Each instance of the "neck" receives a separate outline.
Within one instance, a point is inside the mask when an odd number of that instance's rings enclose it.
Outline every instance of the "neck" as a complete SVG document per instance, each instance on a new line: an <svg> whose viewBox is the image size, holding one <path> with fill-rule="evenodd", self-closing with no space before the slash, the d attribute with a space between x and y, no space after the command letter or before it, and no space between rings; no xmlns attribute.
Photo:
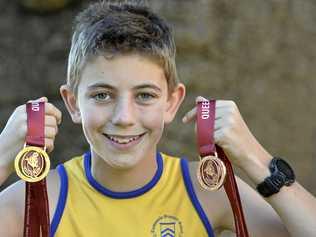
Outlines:
<svg viewBox="0 0 316 237"><path fill-rule="evenodd" d="M91 173L95 180L108 189L115 192L126 192L135 190L142 187L151 181L157 171L156 152L151 152L153 153L145 156L133 167L125 169L118 169L111 166L94 152L92 150L91 155Z"/></svg>

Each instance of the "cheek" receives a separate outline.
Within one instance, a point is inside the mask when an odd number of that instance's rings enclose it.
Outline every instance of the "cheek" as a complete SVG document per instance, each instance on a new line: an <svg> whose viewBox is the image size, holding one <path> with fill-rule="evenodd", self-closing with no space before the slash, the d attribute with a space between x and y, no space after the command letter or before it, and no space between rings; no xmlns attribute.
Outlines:
<svg viewBox="0 0 316 237"><path fill-rule="evenodd" d="M104 125L106 118L107 117L105 111L100 110L98 107L90 106L86 106L88 107L84 107L82 111L83 111L82 116L82 123L84 128L87 129L96 129L102 125Z"/></svg>
<svg viewBox="0 0 316 237"><path fill-rule="evenodd" d="M159 108L154 108L149 111L143 111L139 114L141 114L141 119L143 123L144 126L152 130L159 130L163 129L164 124L163 109Z"/></svg>

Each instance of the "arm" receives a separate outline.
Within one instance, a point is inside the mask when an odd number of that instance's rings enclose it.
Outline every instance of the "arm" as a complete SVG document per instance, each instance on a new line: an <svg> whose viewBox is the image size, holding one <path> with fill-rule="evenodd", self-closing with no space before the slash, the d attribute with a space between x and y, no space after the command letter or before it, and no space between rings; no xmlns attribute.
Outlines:
<svg viewBox="0 0 316 237"><path fill-rule="evenodd" d="M237 183L240 194L243 209L246 220L249 236L258 237L274 236L283 237L289 237L291 236L288 231L286 226L283 221L273 207L268 204L255 190L246 183L236 176ZM221 221L221 225L224 230L230 230L235 232L235 227L233 214L229 203L227 203L226 213Z"/></svg>
<svg viewBox="0 0 316 237"><path fill-rule="evenodd" d="M268 202L280 218L285 227L292 237L311 237L316 236L316 198L307 191L297 181L290 187L283 186L279 193L275 194L268 198L264 199L257 195L257 191L253 190L253 194L251 194L252 189L246 189L246 184L240 181L238 183L244 191L247 204L255 207L257 203L261 203L259 211L251 210L256 213L250 219L258 222L257 228L267 229L268 234L273 231L268 227L271 221L275 219L272 214L267 213L264 217L260 218L261 212L263 212L264 204L260 199ZM268 167L272 157L259 143L254 137L249 130L241 116L237 107L233 102L228 102L227 111L227 115L230 121L224 125L227 129L226 133L219 138L219 143L221 143L225 152L232 161L242 169L254 184L255 186L263 181L266 177L271 174ZM283 231L274 236L287 236Z"/></svg>
<svg viewBox="0 0 316 237"><path fill-rule="evenodd" d="M306 190L297 182L289 187L283 186L279 192L265 199L265 201L269 203L280 217L283 223L291 234L292 237L300 237L298 236L311 237L316 236L316 198L312 195ZM244 170L252 181L257 184L263 181L266 173L269 172L267 164L261 165L257 165L253 164L248 167L244 167ZM269 154L267 159L268 163L271 159L271 156ZM256 175L255 176L254 171L256 171Z"/></svg>
<svg viewBox="0 0 316 237"><path fill-rule="evenodd" d="M265 200L255 191L239 180L240 192L243 205L245 209L246 221L249 222L248 227L255 237L266 236L276 236L309 237L316 236L316 199L300 185L296 182L291 187L283 187L280 192ZM268 167L272 157L259 143L251 133L239 112L238 108L234 102L230 101L217 101L216 106L215 133L214 135L215 143L222 147L225 153L233 164L241 168L254 183L256 185L264 180L264 178L270 175ZM195 119L196 112L196 108L187 113L183 121L188 122ZM232 218L223 218L223 226L232 229L234 225ZM201 97L197 100L204 100ZM231 216L226 213L226 217Z"/></svg>
<svg viewBox="0 0 316 237"><path fill-rule="evenodd" d="M18 237L23 236L24 220L25 196L25 181L18 181L7 188L0 193L0 236L11 237ZM46 179L47 183L47 188L49 200L49 208L50 220L52 220L57 204L59 192L60 184L59 178L56 170L51 170L48 175Z"/></svg>
<svg viewBox="0 0 316 237"><path fill-rule="evenodd" d="M24 194L25 190L23 182L20 181L12 185L0 193L0 220L1 218L0 227L0 236L14 237L23 236L23 230L24 220L23 216L24 212Z"/></svg>

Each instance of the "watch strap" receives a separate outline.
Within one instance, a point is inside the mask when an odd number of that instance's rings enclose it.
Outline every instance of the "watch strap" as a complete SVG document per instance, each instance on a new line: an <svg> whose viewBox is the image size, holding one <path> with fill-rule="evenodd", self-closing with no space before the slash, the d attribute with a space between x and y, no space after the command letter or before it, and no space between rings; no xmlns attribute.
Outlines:
<svg viewBox="0 0 316 237"><path fill-rule="evenodd" d="M274 177L270 176L266 178L265 179L265 180L257 186L257 191L264 197L268 197L274 194L279 192L280 189L283 185L277 180L279 179L274 179L272 178Z"/></svg>
<svg viewBox="0 0 316 237"><path fill-rule="evenodd" d="M271 161L269 165L269 168L271 175L265 178L264 181L257 185L256 189L263 197L267 197L271 196L276 193L278 193L283 186L289 186L294 183L295 179L295 177L294 173L290 167L283 159L278 157L274 157ZM279 162L281 161L286 164L286 165L292 174L293 177L287 177L286 173L284 173L280 170L279 170L277 166L277 162Z"/></svg>

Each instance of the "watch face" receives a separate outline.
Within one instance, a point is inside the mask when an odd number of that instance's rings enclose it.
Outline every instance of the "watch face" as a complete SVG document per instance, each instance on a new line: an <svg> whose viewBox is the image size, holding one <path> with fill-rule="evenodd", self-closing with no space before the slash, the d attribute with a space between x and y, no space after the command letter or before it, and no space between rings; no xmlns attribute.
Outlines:
<svg viewBox="0 0 316 237"><path fill-rule="evenodd" d="M283 173L285 175L287 179L294 180L295 178L294 172L288 163L281 159L278 159L275 164L278 171Z"/></svg>

